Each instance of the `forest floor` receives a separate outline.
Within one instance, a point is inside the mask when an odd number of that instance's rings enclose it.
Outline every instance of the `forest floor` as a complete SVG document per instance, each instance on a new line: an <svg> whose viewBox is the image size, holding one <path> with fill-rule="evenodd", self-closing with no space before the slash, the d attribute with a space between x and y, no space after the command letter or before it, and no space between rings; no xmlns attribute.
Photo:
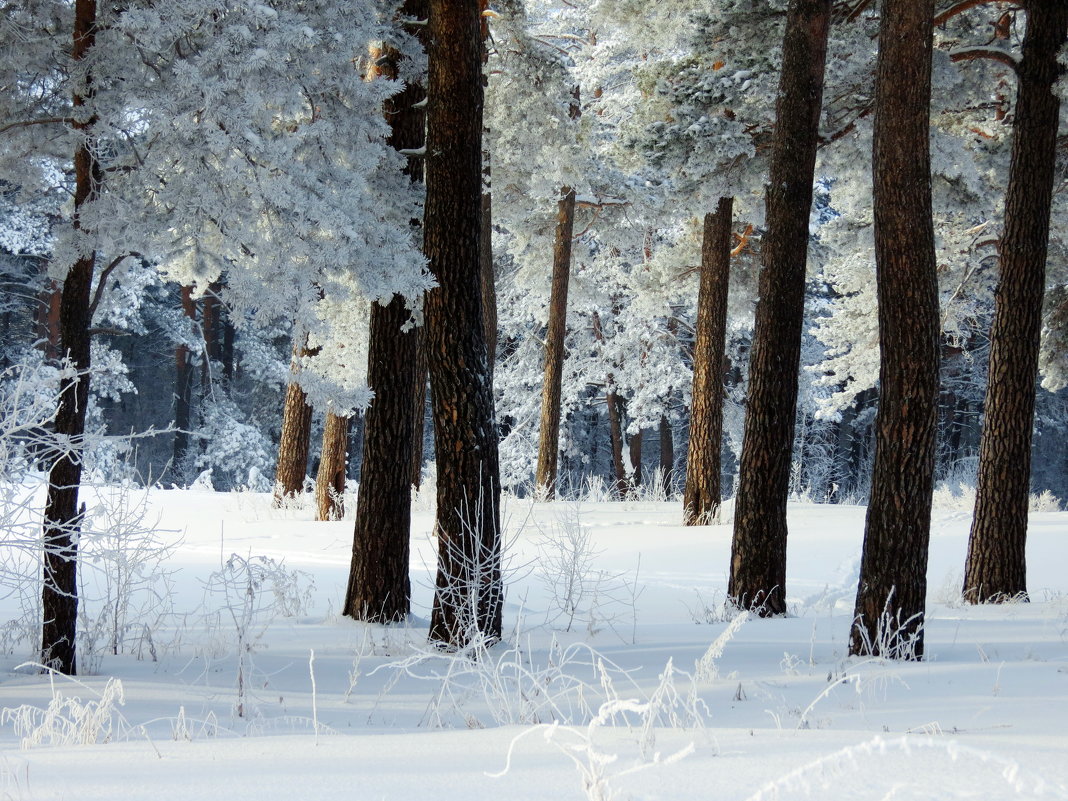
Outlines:
<svg viewBox="0 0 1068 801"><path fill-rule="evenodd" d="M725 799L1068 799L1068 512L1032 513L1028 549L1030 602L975 608L958 600L970 515L943 496L932 525L925 661L903 662L847 657L846 646L859 565L865 508L795 503L789 507L789 617L767 620L738 618L723 608L731 526L682 527L679 503L539 503L510 499L503 510L509 534L506 639L475 660L433 652L425 642L434 558L428 502L415 503L411 567L414 613L405 626L363 625L338 615L350 558L352 522L313 523L311 507L273 510L268 495L183 490L120 493L111 490L89 497L110 535L85 536L85 630L93 632L78 680L43 675L27 666L35 582L23 581L0 605L5 654L0 662L0 799L295 801L299 799L662 799L674 801ZM20 560L8 558L9 580ZM117 515L120 500L135 512Z"/></svg>

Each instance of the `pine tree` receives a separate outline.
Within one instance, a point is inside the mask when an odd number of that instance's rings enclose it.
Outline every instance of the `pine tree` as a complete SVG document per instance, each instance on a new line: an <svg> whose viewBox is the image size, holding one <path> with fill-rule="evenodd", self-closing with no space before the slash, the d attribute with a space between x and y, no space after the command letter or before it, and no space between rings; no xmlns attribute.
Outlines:
<svg viewBox="0 0 1068 801"><path fill-rule="evenodd" d="M884 0L880 25L873 149L874 223L879 309L880 377L875 459L849 653L872 654L892 658L922 658L927 564L934 468L939 374L939 307L931 197L930 126L933 0Z"/></svg>
<svg viewBox="0 0 1068 801"><path fill-rule="evenodd" d="M1008 179L1004 228L999 251L1000 274L990 335L991 351L981 439L975 513L970 536L963 591L969 602L1002 601L1026 596L1026 570L1025 551L1031 470L1031 445L1052 193L1054 184L1060 103L1052 88L1061 70L1056 59L1068 31L1068 5L1058 0L1029 0L1022 58L1016 70L1018 89L1013 122L1013 147Z"/></svg>
<svg viewBox="0 0 1068 801"><path fill-rule="evenodd" d="M794 435L809 229L831 3L826 0L791 0L788 8L770 173L766 194L766 233L763 243L759 301L751 355L744 438L738 486L728 594L738 605L767 614L785 614L786 548L786 510Z"/></svg>
<svg viewBox="0 0 1068 801"><path fill-rule="evenodd" d="M480 240L482 217L482 124L483 96L479 0L431 0L428 31L428 106L424 246L437 287L427 293L424 307L438 477L436 531L439 545L438 570L430 631L431 639L456 648L466 647L481 637L500 638L503 595L500 556L500 491L496 427L481 300Z"/></svg>
<svg viewBox="0 0 1068 801"><path fill-rule="evenodd" d="M707 524L716 519L721 501L721 457L724 389L723 384L727 314L727 296L730 268L731 232L733 202L732 198L721 198L715 214L705 215L702 248L696 334L693 359L694 365L689 446L683 506L685 523L692 525Z"/></svg>

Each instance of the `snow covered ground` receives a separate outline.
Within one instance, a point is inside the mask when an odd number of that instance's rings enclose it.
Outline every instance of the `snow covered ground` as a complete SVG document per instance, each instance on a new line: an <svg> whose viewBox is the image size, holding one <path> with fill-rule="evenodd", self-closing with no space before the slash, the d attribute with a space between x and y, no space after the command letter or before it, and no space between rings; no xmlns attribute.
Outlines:
<svg viewBox="0 0 1068 801"><path fill-rule="evenodd" d="M1033 513L1027 554L1032 603L975 608L958 603L970 514L944 507L934 514L925 661L905 664L845 656L859 561L863 507L791 504L788 595L795 613L784 620L738 620L722 609L730 547L730 526L682 527L678 503L507 503L510 577L505 615L507 638L476 663L431 652L425 644L434 549L428 537L432 516L424 501L417 502L411 566L415 614L406 626L367 626L339 616L351 546L351 521L315 523L310 509L272 510L268 495L152 490L143 519L126 523L126 541L100 545L84 572L89 613L103 622L96 635L98 658L80 657L95 673L74 681L16 667L33 655L16 622L6 627L9 652L0 664L0 798L27 799L368 799L732 799L1068 799L1068 512ZM125 611L118 655L104 653L116 621L99 611L109 596ZM0 620L19 621L19 592L2 601ZM136 546L147 523L164 557ZM117 565L128 589L114 583Z"/></svg>

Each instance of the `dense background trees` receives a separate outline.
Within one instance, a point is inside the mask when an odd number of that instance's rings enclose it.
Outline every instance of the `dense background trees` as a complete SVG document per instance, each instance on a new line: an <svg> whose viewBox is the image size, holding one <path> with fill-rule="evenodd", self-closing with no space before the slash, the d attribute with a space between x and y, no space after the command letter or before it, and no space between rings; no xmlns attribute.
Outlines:
<svg viewBox="0 0 1068 801"><path fill-rule="evenodd" d="M269 490L298 497L317 472L323 518L341 511L329 501L368 464L358 542L394 542L377 521L407 518L407 487L424 462L437 468L443 594L471 581L461 563L488 555L493 577L501 490L673 497L689 484L679 512L699 521L736 494L732 596L775 613L785 611L785 501L791 495L820 501L868 502L874 516L900 467L879 469L889 443L921 457L949 492L969 492L981 463L977 522L966 584L980 601L1025 590L1021 554L1028 493L1068 496L1063 70L1052 55L1065 40L1058 3L939 2L921 14L932 26L930 118L917 123L914 139L930 138L930 169L922 170L902 191L917 218L892 244L883 243L873 214L872 141L902 131L876 90L877 34L887 12L870 2L502 2L491 9L463 5L463 37L417 45L415 33L444 24L452 6L34 0L0 6L0 365L46 362L60 398L54 428L82 450L46 466L56 471L48 514L48 620L72 619L77 486L84 478ZM915 363L886 350L891 304L876 286L877 259L914 258L929 221L934 245L922 244L935 275L911 310L924 313L924 343L941 368L921 447L885 431L876 448L877 425L903 412L886 372ZM400 140L402 117L422 116L410 93L428 74L455 97L446 110L430 94L429 140ZM402 571L373 597L345 605L349 614L404 614ZM434 624L439 639L461 646L471 625L441 605ZM802 141L772 115L793 101L781 78L807 81L798 93L805 108L779 118L804 125ZM476 629L494 637L501 600L479 601ZM430 370L433 424L424 447L423 357ZM731 276L711 303L710 256ZM930 175L931 208L914 205L920 173ZM486 165L492 165L492 228L486 227ZM154 427L176 429L134 441L118 437ZM46 649L70 639L72 630L46 632ZM392 449L396 431L412 429L411 446ZM393 72L381 42L397 43Z"/></svg>

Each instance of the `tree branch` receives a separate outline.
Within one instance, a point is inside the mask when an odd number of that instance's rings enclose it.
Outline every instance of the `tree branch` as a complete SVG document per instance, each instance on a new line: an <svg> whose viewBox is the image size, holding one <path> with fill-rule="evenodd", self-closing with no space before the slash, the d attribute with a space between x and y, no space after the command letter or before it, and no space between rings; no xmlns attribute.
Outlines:
<svg viewBox="0 0 1068 801"><path fill-rule="evenodd" d="M999 48L985 47L977 47L953 51L949 55L953 63L983 59L992 60L1006 65L1016 71L1018 67L1018 62L1011 54Z"/></svg>
<svg viewBox="0 0 1068 801"><path fill-rule="evenodd" d="M72 118L58 117L46 118L32 120L24 120L9 123L0 127L0 134L6 133L7 131L12 129L37 125L50 124L73 124Z"/></svg>
<svg viewBox="0 0 1068 801"><path fill-rule="evenodd" d="M117 257L103 269L100 273L95 293L89 308L89 320L94 316L104 291L107 279L122 261L131 256L139 258L144 258L138 253L134 252L130 252Z"/></svg>
<svg viewBox="0 0 1068 801"><path fill-rule="evenodd" d="M949 19L970 9L982 5L1004 2L1006 0L961 0L934 17L933 23L935 27L945 24Z"/></svg>

